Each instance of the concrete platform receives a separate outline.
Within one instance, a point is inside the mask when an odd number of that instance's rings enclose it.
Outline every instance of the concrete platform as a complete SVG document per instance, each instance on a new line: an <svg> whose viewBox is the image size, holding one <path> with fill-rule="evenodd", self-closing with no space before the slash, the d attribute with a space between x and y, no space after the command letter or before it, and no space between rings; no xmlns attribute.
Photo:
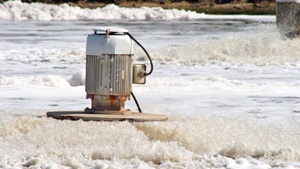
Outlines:
<svg viewBox="0 0 300 169"><path fill-rule="evenodd" d="M167 120L167 116L163 115L156 114L138 113L133 112L129 114L103 114L92 114L86 113L83 111L56 111L52 112L47 112L47 116L55 119L59 119L64 120L62 119L75 120L81 120L79 119L86 121L126 121L124 120L133 121L163 121Z"/></svg>
<svg viewBox="0 0 300 169"><path fill-rule="evenodd" d="M291 38L295 38L300 36L300 1L298 0L276 0L277 4L276 15L276 21L277 27L282 35L285 37Z"/></svg>

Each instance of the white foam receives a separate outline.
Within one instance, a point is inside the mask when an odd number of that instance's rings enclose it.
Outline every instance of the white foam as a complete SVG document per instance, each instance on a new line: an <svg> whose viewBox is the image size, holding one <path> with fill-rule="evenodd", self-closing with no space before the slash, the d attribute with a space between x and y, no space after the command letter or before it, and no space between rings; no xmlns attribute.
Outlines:
<svg viewBox="0 0 300 169"><path fill-rule="evenodd" d="M214 39L200 40L202 41L192 43L188 41L186 44L174 45L162 45L156 48L147 49L153 60L163 64L170 63L180 63L185 65L208 64L249 64L261 66L266 65L285 65L283 64L299 65L300 61L299 57L300 53L299 43L300 39L288 40L282 40L279 35L271 35L273 36L264 35L264 32L252 32L251 36L243 38L239 36L232 35L221 39ZM65 63L69 65L74 63L79 64L85 64L85 52L83 48L75 50L57 49L48 49L30 48L27 50L18 51L14 50L8 50L1 53L0 61L15 64L30 64L53 63ZM146 62L148 60L145 56L144 52L136 49L134 60L142 60Z"/></svg>
<svg viewBox="0 0 300 169"><path fill-rule="evenodd" d="M220 16L208 15L203 14L199 14L195 12L175 9L164 9L160 7L151 7L129 8L119 7L115 5L111 4L106 6L102 8L90 9L81 8L77 7L72 7L67 4L55 5L51 5L39 3L23 3L20 1L8 1L0 5L0 9L1 13L0 20L38 20L42 21L59 20L65 21L68 20L170 20L177 19L184 20L191 19L208 18L215 19L220 18ZM247 19L256 20L274 21L274 16L261 16L232 15L228 16L225 16L225 18Z"/></svg>
<svg viewBox="0 0 300 169"><path fill-rule="evenodd" d="M70 86L70 85L64 77L59 75L52 75L34 76L30 76L26 77L22 76L17 76L7 77L3 75L0 75L0 86L3 85L26 86L29 85L48 86L51 87L63 87Z"/></svg>
<svg viewBox="0 0 300 169"><path fill-rule="evenodd" d="M280 81L272 81L269 79L265 79L260 80L258 79L250 81L245 81L244 77L240 77L240 75L236 74L234 79L222 77L218 75L208 75L204 73L201 75L192 75L169 77L149 77L148 80L147 86L151 86L170 87L198 87L217 86L229 88L241 87L246 88L256 88L278 90L276 89L288 88L291 90L300 86L300 81L287 82L283 79ZM83 69L76 72L71 76L53 75L47 75L25 76L10 76L0 75L0 86L39 86L58 87L81 86L85 86L85 70ZM220 69L220 67L206 67L205 70L212 69ZM185 70L187 68L183 68L181 71ZM280 73L276 76L282 76ZM277 71L282 71L282 68ZM190 73L193 74L193 72Z"/></svg>
<svg viewBox="0 0 300 169"><path fill-rule="evenodd" d="M71 86L80 86L85 85L85 70L83 70L85 69L81 70L76 73L72 76L70 80L67 81L69 82Z"/></svg>
<svg viewBox="0 0 300 169"><path fill-rule="evenodd" d="M248 119L235 119L219 117L211 117L199 116L191 118L183 116L170 116L170 120L166 122L130 123L126 122L105 122L59 121L43 117L36 117L45 114L41 111L19 112L1 112L0 124L1 147L0 162L2 167L32 167L39 168L56 167L60 168L67 167L81 168L92 167L147 168L163 167L172 168L196 168L200 166L208 168L223 168L227 167L238 168L249 168L253 167L266 169L272 166L284 166L289 164L276 159L282 159L294 161L299 160L299 142L295 132L285 128L277 127L276 124L260 125Z"/></svg>
<svg viewBox="0 0 300 169"><path fill-rule="evenodd" d="M41 47L30 47L26 49L22 50L15 50L14 48L10 48L6 50L0 54L0 61L3 62L8 62L12 64L25 64L25 65L29 64L36 65L42 63L52 63L52 64L65 62L68 64L84 63L85 61L85 53L83 49L75 50L58 49L54 48L48 49L50 48L44 48L44 46L39 46ZM62 46L58 46L56 47L60 47Z"/></svg>
<svg viewBox="0 0 300 169"><path fill-rule="evenodd" d="M249 36L245 35L242 37L238 35L234 35L219 39L214 39L202 40L198 42L192 43L187 42L187 44L164 46L159 49L151 50L150 53L153 59L162 63L182 63L187 65L202 64L243 64L266 65L279 65L288 64L299 65L300 61L299 57L300 53L299 43L300 39L288 40L282 40L280 36L276 34L271 35L266 32L256 31L258 32L251 32Z"/></svg>
<svg viewBox="0 0 300 169"><path fill-rule="evenodd" d="M260 31L252 32L250 35L242 37L239 35L230 35L221 39L209 39L193 42L188 41L184 44L176 45L163 45L159 47L147 49L153 60L163 64L170 63L181 63L187 65L204 64L252 64L261 66L264 65L282 65L286 64L299 65L300 61L299 57L300 53L299 44L300 39L288 40L282 40L278 34L269 35L267 31L275 31L272 29L268 29L261 32ZM5 51L0 54L0 61L5 62L9 62L13 64L20 64L21 61L24 64L39 64L44 62L74 64L74 63L83 64L85 63L85 51L83 48L74 50L74 49L67 50L65 49L45 49L36 48L30 48L27 50L17 51L12 49ZM140 51L138 47L136 50L134 60L142 60L147 62L144 52ZM57 46L61 48L65 46Z"/></svg>
<svg viewBox="0 0 300 169"><path fill-rule="evenodd" d="M183 19L193 19L198 18L202 15L194 12L187 11L174 9L170 10L165 10L159 7L151 8L147 7L135 8L121 8L117 6L112 4L106 6L102 8L90 9L85 9L77 7L72 7L66 4L58 5L48 5L40 3L33 3L27 4L20 1L8 1L0 5L0 9L2 13L0 17L0 20L46 20L44 21L53 20L92 20L96 19L105 20L144 20L148 19L155 20Z"/></svg>
<svg viewBox="0 0 300 169"><path fill-rule="evenodd" d="M166 114L170 118L165 122L131 123L127 122L104 122L62 121L44 117L47 111L62 110L83 110L91 104L90 99L85 99L86 93L83 86L85 77L84 69L85 65L84 43L85 37L74 33L74 29L82 31L82 27L93 25L95 22L80 22L77 26L71 22L60 22L60 26L51 27L51 31L64 30L62 34L54 35L60 38L46 39L42 44L38 39L44 39L42 34L35 38L31 34L38 34L49 27L49 22L23 22L7 21L9 26L2 30L5 36L12 37L12 42L4 37L0 55L1 70L0 77L0 167L5 168L172 168L250 168L267 169L271 167L279 169L299 168L300 153L299 130L299 96L300 90L298 48L299 40L281 40L274 32L275 28L249 32L245 27L241 34L231 35L223 32L214 39L196 36L191 41L187 36L183 36L187 42L175 44L169 43L162 38L157 41L152 40L160 36L161 30L153 30L158 36L146 38L161 46L148 50L154 61L154 73L147 78L147 85L133 85L133 90L144 112L151 113ZM17 27L22 27L24 23L32 25L22 37L25 41L18 41L18 35L13 35L19 30L9 31ZM14 9L16 13L26 5L30 8L39 5L47 10L52 5L36 4L26 4L18 2L20 6ZM126 102L126 108L137 111L133 99ZM144 53L137 51L135 58L143 58ZM144 31L144 26L135 28L140 33ZM70 45L71 40L83 38L82 42L78 40ZM157 27L164 25L168 22L161 22ZM177 38L169 40L177 43ZM148 63L145 58L141 63ZM127 9L116 7L116 10ZM68 7L74 11L78 9Z"/></svg>

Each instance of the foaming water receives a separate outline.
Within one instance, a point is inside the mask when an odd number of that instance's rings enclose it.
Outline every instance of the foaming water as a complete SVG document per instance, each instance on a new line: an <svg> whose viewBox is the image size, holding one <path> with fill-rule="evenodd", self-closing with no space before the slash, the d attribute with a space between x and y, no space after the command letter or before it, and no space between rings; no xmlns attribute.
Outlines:
<svg viewBox="0 0 300 169"><path fill-rule="evenodd" d="M220 38L203 40L199 42L191 43L187 42L187 44L169 46L165 46L158 50L151 51L154 59L162 63L175 62L187 65L204 64L243 64L266 65L280 65L289 63L295 65L299 65L300 61L299 56L300 54L299 39L289 40L290 39L284 40L277 34L271 34L267 32L251 32L251 36L245 35L233 35L220 39ZM270 31L274 29L266 29Z"/></svg>
<svg viewBox="0 0 300 169"><path fill-rule="evenodd" d="M0 85L7 86L24 86L22 87L29 86L40 86L59 87L77 86L81 86L85 84L85 72L84 70L80 70L77 72L69 78L68 77L64 77L60 75L49 75L31 76L27 76L25 77L21 76L17 76L7 77L3 75L0 75Z"/></svg>
<svg viewBox="0 0 300 169"><path fill-rule="evenodd" d="M221 16L208 16L204 14L200 14L195 12L175 9L170 9L166 10L160 7L151 7L129 8L119 7L115 5L111 4L106 6L102 8L90 9L69 6L68 4L55 5L51 5L39 3L23 3L17 0L15 1L8 1L0 4L0 8L1 12L0 20L8 20L21 21L28 20L51 21L56 20L56 21L79 20L184 20L204 18L208 18L217 19ZM224 16L223 18L249 19L252 16L242 15L238 16L232 15L230 16ZM274 16L260 16L256 18L257 20L272 21L274 20Z"/></svg>
<svg viewBox="0 0 300 169"><path fill-rule="evenodd" d="M173 122L172 117L169 122L161 123L157 122L136 124L135 126L146 134L150 140L174 141L179 143L189 150L195 153L216 154L221 154L230 157L250 156L256 158L268 158L272 156L277 156L286 160L299 160L300 156L298 147L300 143L299 140L299 132L289 130L299 126L294 123L295 126L287 126L291 129L286 128L282 128L274 124L263 125L246 118L239 117L239 119L224 117L197 117L190 117L178 118L177 116Z"/></svg>
<svg viewBox="0 0 300 169"><path fill-rule="evenodd" d="M260 66L267 65L285 65L283 64L299 65L300 59L296 56L300 55L299 39L288 40L290 39L283 40L279 34L270 34L269 31L274 31L274 27L258 31L252 31L250 35L234 34L227 34L227 36L222 38L204 39L199 40L191 39L186 39L186 43L181 42L181 44L162 44L156 47L152 47L149 52L153 60L159 63L166 64L171 63L189 65L222 64L227 65L238 64L243 65L247 64ZM21 51L13 50L6 51L0 54L0 61L9 63L9 65L21 64L25 65L40 66L48 63L51 64L60 64L60 66L53 66L56 69L67 67L73 64L85 64L85 59L84 48L67 50L65 49L38 49L44 47L42 46L38 48L31 48ZM139 48L135 48L136 52L134 59L138 61L147 61L145 54Z"/></svg>
<svg viewBox="0 0 300 169"><path fill-rule="evenodd" d="M18 2L4 2L0 7L6 15L2 15L0 35L0 113L0 168L163 168L252 168L267 169L272 167L279 169L299 168L299 116L300 71L298 39L284 41L276 32L274 16L211 16L176 10L163 10L159 8L122 8L112 5L92 10L73 7L66 5L48 5L37 3L26 4ZM93 28L111 25L122 27L129 30L144 46L153 58L154 70L145 85L133 85L133 90L143 111L149 113L165 114L170 118L164 122L131 123L126 121L120 122L106 122L60 121L45 117L46 111L83 110L91 105L90 100L85 98L86 93L84 88L85 74L85 44L86 36L91 33ZM115 15L112 20L93 20L93 15L89 18L85 18L75 12L94 14L101 17L105 11ZM134 63L148 64L147 58L139 48L135 47ZM126 108L137 111L133 99L126 102ZM200 17L204 16L208 19L183 19L185 15ZM133 13L137 13L140 18L134 18ZM122 14L121 20L115 13ZM27 20L21 22L13 20Z"/></svg>
<svg viewBox="0 0 300 169"><path fill-rule="evenodd" d="M15 165L31 167L71 166L73 168L91 167L99 165L130 167L142 165L152 167L159 164L161 166L199 166L200 162L205 167L225 167L230 164L228 157L241 158L246 158L251 161L257 159L267 161L271 165L275 165L274 160L279 158L289 161L296 161L300 160L300 151L299 132L295 129L299 127L295 122L283 127L273 124L263 125L246 118L239 118L199 116L194 117L180 116L181 115L170 116L168 121L164 122L131 123L127 122L97 122L67 121L69 120L59 121L43 117L38 117L42 112L19 112L1 112L1 125L0 129L1 143L1 166L6 167Z"/></svg>
<svg viewBox="0 0 300 169"><path fill-rule="evenodd" d="M13 86L11 85L20 86L25 86L23 87L30 85L44 86L57 87L62 87L71 86L63 76L58 76L50 75L38 76L20 77L15 76L11 77L6 77L2 75L0 77L0 85L8 85ZM78 80L78 83L80 83L80 80ZM73 85L76 82L72 82Z"/></svg>
<svg viewBox="0 0 300 169"><path fill-rule="evenodd" d="M143 20L147 19L154 20L184 19L191 19L200 18L202 14L198 14L194 12L187 11L174 9L170 10L165 10L159 7L151 8L147 7L137 8L121 8L115 5L107 5L106 7L93 9L87 9L76 7L72 7L66 4L58 5L48 5L40 3L23 3L20 1L9 1L0 5L0 9L2 13L0 17L0 20L41 20L45 21L54 20L92 20L96 19L107 20Z"/></svg>

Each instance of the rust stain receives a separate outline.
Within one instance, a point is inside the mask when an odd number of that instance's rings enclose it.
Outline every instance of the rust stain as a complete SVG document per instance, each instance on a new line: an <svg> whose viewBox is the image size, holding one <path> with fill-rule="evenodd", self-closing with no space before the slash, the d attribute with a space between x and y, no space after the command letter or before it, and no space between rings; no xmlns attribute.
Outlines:
<svg viewBox="0 0 300 169"><path fill-rule="evenodd" d="M94 95L92 94L87 94L86 96L87 100L88 98L93 99L94 99Z"/></svg>
<svg viewBox="0 0 300 169"><path fill-rule="evenodd" d="M111 101L110 102L110 107L116 107L114 105L116 100L118 100L118 96L110 95L108 97L107 95L107 100Z"/></svg>

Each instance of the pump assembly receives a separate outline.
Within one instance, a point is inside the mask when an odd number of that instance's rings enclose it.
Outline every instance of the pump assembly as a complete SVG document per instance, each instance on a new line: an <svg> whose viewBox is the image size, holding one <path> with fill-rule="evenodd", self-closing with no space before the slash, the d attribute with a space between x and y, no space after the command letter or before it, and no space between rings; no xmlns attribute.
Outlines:
<svg viewBox="0 0 300 169"><path fill-rule="evenodd" d="M163 115L142 113L139 105L135 97L132 92L132 84L146 84L146 77L152 73L153 69L153 65L150 57L148 53L140 43L129 34L128 30L120 28L113 28L106 28L94 29L94 34L90 34L87 38L86 53L86 79L85 88L87 95L86 94L87 99L91 99L91 108L87 108L83 111L63 111L47 112L47 116L57 119L66 119L77 120L81 119L87 121L91 120L96 121L126 120L141 121L157 121L166 120L167 116ZM148 73L146 71L146 65L142 64L133 64L133 58L134 54L133 49L133 42L136 42L144 51L149 59L151 67ZM125 108L125 102L130 99L131 95L138 106L139 113L130 110Z"/></svg>

